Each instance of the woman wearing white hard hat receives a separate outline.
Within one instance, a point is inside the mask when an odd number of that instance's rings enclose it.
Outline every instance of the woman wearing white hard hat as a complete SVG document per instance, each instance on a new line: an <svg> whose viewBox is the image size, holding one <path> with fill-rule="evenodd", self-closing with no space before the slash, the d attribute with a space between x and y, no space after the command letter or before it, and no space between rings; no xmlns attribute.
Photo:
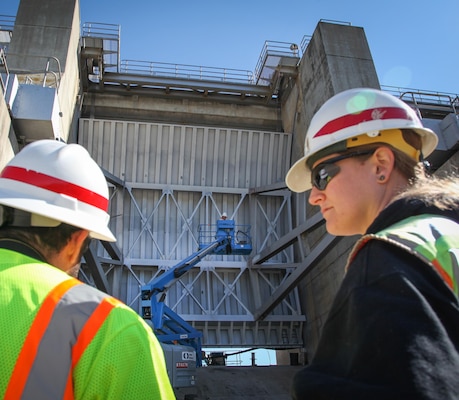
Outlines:
<svg viewBox="0 0 459 400"><path fill-rule="evenodd" d="M85 399L89 398L118 399L144 398L167 399L175 398L168 378L162 349L151 329L136 312L114 298L74 278L78 273L80 260L91 238L112 241L116 240L108 227L108 188L103 172L82 146L49 140L40 140L28 145L11 160L0 174L0 324L2 331L0 342L0 352L3 356L0 371L3 381L1 398L44 399Z"/></svg>
<svg viewBox="0 0 459 400"><path fill-rule="evenodd" d="M287 186L296 193L310 190L308 202L319 207L329 233L340 236L363 235L352 251L345 268L345 277L332 305L311 364L295 376L292 393L294 399L418 399L459 398L459 303L458 299L459 257L459 186L457 178L429 178L423 168L423 161L437 146L437 137L432 131L423 127L415 112L403 101L379 90L364 88L343 91L325 102L313 118L305 138L304 156L292 166L286 177Z"/></svg>

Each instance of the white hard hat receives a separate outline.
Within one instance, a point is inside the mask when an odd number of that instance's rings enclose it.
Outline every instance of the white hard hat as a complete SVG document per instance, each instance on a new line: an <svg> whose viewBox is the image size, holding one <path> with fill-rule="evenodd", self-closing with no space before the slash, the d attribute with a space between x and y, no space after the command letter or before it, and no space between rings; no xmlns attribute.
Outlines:
<svg viewBox="0 0 459 400"><path fill-rule="evenodd" d="M222 217L227 217L227 213L225 212L223 212L222 215Z"/></svg>
<svg viewBox="0 0 459 400"><path fill-rule="evenodd" d="M305 137L304 156L291 167L286 176L286 184L293 192L303 192L311 188L310 168L318 159L330 154L344 151L349 148L367 144L382 142L390 144L411 156L419 158L413 154L413 149L402 137L400 129L410 129L419 134L422 144L421 152L423 157L430 155L438 144L438 138L433 131L424 127L413 109L400 99L380 90L368 88L356 88L341 92L326 101L313 117Z"/></svg>
<svg viewBox="0 0 459 400"><path fill-rule="evenodd" d="M77 144L67 144L52 140L38 140L24 147L5 167L0 175L0 204L28 212L37 218L32 218L33 226L53 226L52 221L62 222L89 231L91 237L107 241L117 241L108 227L109 218L108 209L109 200L107 183L101 169L90 156L86 149Z"/></svg>

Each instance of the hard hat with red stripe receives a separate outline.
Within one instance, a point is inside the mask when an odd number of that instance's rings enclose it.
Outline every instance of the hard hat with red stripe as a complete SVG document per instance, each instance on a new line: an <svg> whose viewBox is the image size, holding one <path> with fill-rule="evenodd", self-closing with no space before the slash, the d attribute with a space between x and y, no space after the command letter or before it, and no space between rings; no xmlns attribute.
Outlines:
<svg viewBox="0 0 459 400"><path fill-rule="evenodd" d="M418 161L432 153L438 142L436 134L431 130L424 127L413 109L404 102L391 94L371 88L356 88L341 92L326 101L313 117L305 137L304 156L291 167L286 176L286 184L293 192L303 192L311 188L310 170L315 161L330 154L342 152L350 148L373 143L387 143L400 150ZM420 149L415 149L403 139L402 130L409 129L419 134L422 144Z"/></svg>
<svg viewBox="0 0 459 400"><path fill-rule="evenodd" d="M107 241L117 241L108 227L109 219L108 209L109 197L107 182L101 169L91 157L85 148L77 144L67 144L52 140L38 140L24 147L5 167L0 175L0 204L31 213L30 226L56 226L62 222L89 231L91 237Z"/></svg>

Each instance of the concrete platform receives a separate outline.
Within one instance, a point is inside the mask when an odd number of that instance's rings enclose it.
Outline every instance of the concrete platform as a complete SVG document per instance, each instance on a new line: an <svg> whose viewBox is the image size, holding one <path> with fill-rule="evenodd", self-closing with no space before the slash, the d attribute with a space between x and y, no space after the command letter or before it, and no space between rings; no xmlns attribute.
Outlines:
<svg viewBox="0 0 459 400"><path fill-rule="evenodd" d="M201 367L197 371L197 386L194 388L189 388L175 389L177 400L270 400L291 400L290 394L290 388L292 379L295 373L304 367L300 366L272 366L240 367L217 366Z"/></svg>

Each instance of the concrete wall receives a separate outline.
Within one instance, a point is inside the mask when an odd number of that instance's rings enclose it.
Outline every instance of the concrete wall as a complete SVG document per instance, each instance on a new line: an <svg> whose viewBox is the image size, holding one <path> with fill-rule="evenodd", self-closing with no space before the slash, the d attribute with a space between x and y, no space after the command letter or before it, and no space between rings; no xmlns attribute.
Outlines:
<svg viewBox="0 0 459 400"><path fill-rule="evenodd" d="M35 0L21 0L16 18L14 30L7 57L10 72L18 75L20 83L24 83L26 77L30 78L35 85L43 85L44 80L47 86L58 87L58 100L61 113L61 128L63 140L67 140L75 118L75 105L79 91L79 76L78 59L80 28L79 0L48 0L40 3L39 8ZM45 76L47 65L50 72Z"/></svg>
<svg viewBox="0 0 459 400"><path fill-rule="evenodd" d="M230 103L209 98L196 96L191 96L187 98L171 95L167 96L163 95L152 96L151 93L137 93L132 90L122 92L110 93L86 93L84 98L81 116L87 118L121 119L149 122L160 122L190 125L198 125L217 126L229 128L242 128L269 131L281 131L290 132L283 129L279 116L279 107L263 101L255 102L235 99Z"/></svg>
<svg viewBox="0 0 459 400"><path fill-rule="evenodd" d="M71 24L69 26L70 32L65 64L61 81L58 93L59 102L62 114L62 125L64 140L70 142L76 142L77 126L79 114L80 90L79 63L80 23L80 15L79 0L71 0L68 6L68 14L72 15Z"/></svg>
<svg viewBox="0 0 459 400"><path fill-rule="evenodd" d="M46 57L55 57L60 60L61 71L66 71L66 63L70 40L72 34L71 30L76 13L79 22L79 8L77 0L48 0L41 2L38 8L36 0L21 0L16 17L15 26L8 53L8 61L10 69L14 71L35 72L44 70ZM51 71L58 72L57 66L54 62L51 66Z"/></svg>
<svg viewBox="0 0 459 400"><path fill-rule="evenodd" d="M231 367L211 366L213 367L198 368L196 375L196 387L176 389L175 393L177 400L291 400L290 390L293 377L302 367L300 366L277 366L255 367Z"/></svg>
<svg viewBox="0 0 459 400"><path fill-rule="evenodd" d="M292 163L303 155L305 135L311 119L320 106L334 94L353 87L380 87L376 71L363 28L346 25L319 22L300 63L296 86L290 90L288 98L283 100L282 117L284 129L291 129L293 134ZM342 238L328 254L299 284L302 306L307 318L303 338L305 345L305 360L309 359L315 350L322 326L343 276L343 269L349 252L356 238ZM293 196L295 225L299 225L318 211L307 203L308 193ZM317 245L326 233L324 226L303 237L303 247L311 249Z"/></svg>
<svg viewBox="0 0 459 400"><path fill-rule="evenodd" d="M8 161L14 156L14 152L13 147L9 139L11 130L11 120L7 106L3 96L0 96L0 169L1 171Z"/></svg>
<svg viewBox="0 0 459 400"><path fill-rule="evenodd" d="M346 25L319 22L300 62L296 87L290 93L287 99L283 99L282 118L284 130L294 132L294 143L292 161L300 158L303 154L304 140L307 128L312 117L318 109L324 102L335 94L344 90L355 87L367 87L380 88L379 81L363 28ZM295 119L292 119L291 112L295 110Z"/></svg>

